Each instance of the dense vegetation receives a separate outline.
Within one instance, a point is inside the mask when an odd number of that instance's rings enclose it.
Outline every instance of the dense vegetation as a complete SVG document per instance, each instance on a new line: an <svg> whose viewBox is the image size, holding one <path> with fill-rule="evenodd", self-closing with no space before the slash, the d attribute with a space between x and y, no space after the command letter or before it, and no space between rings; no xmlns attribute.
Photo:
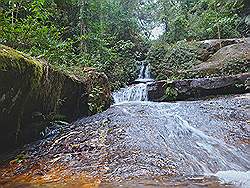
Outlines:
<svg viewBox="0 0 250 188"><path fill-rule="evenodd" d="M39 58L47 60L49 63L62 70L79 75L82 74L84 67L92 66L104 71L109 76L114 88L128 81L128 79L133 79L134 71L136 70L135 59L140 58L140 54L144 49L143 38L139 31L137 21L133 15L134 7L130 1L116 0L93 0L89 1L81 0L23 0L19 1L11 0L1 1L1 32L1 43L19 50L23 51Z"/></svg>
<svg viewBox="0 0 250 188"><path fill-rule="evenodd" d="M232 0L194 0L172 1L159 0L154 7L158 7L155 12L155 19L154 23L160 25L164 31L163 35L151 45L147 58L151 65L154 76L158 79L171 79L169 80L188 78L227 75L235 74L248 71L244 65L250 62L237 59L225 63L225 67L219 72L214 74L188 71L193 67L201 63L201 46L195 42L210 39L221 39L246 37L250 35L249 31L250 25L248 22L250 10L250 6L248 1Z"/></svg>
<svg viewBox="0 0 250 188"><path fill-rule="evenodd" d="M202 40L216 38L226 38L239 37L248 33L247 28L241 16L242 16L245 10L244 1L228 0L230 1L222 0L195 0L173 1L168 1L160 0L159 2L163 11L158 11L158 20L163 20L160 22L164 25L165 31L166 31L162 37L162 40L167 41L171 43L186 39L190 41L193 40ZM245 1L245 5L247 5L247 1Z"/></svg>
<svg viewBox="0 0 250 188"><path fill-rule="evenodd" d="M246 16L249 9L247 1L234 0L230 1L224 0L187 0L183 1L177 0L159 0L155 1L151 0L0 0L0 43L1 43L27 53L40 59L47 61L55 67L68 73L81 76L87 67L93 67L106 73L111 83L113 89L118 88L129 82L135 78L137 69L137 60L145 59L150 46L151 60L155 58L154 64L156 69L167 66L170 69L176 69L189 67L197 62L194 54L193 47L185 48L187 42L177 42L181 40L190 41L217 38L227 38L247 36L249 31L249 27L246 23ZM163 35L156 41L152 41L150 37L152 29L158 26L162 28ZM156 76L160 78L162 73L158 72ZM181 47L176 50L175 46Z"/></svg>

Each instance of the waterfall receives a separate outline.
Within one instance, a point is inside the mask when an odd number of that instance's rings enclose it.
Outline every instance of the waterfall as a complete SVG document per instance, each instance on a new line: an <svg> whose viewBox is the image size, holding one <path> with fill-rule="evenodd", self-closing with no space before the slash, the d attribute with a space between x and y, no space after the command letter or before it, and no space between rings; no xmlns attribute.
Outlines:
<svg viewBox="0 0 250 188"><path fill-rule="evenodd" d="M145 69L144 78L145 79L151 79L150 70L150 65L148 64Z"/></svg>
<svg viewBox="0 0 250 188"><path fill-rule="evenodd" d="M145 83L141 83L133 85L132 85L128 87L122 89L113 93L113 96L115 103L119 103L127 101L147 101L147 84Z"/></svg>
<svg viewBox="0 0 250 188"><path fill-rule="evenodd" d="M133 82L136 83L126 87L114 92L113 94L114 102L117 103L125 102L130 101L146 101L148 100L147 93L147 84L154 81L151 77L150 74L150 65L144 62L142 62L139 73L138 78Z"/></svg>
<svg viewBox="0 0 250 188"><path fill-rule="evenodd" d="M140 67L140 71L139 74L138 79L143 79L144 77L144 72L145 68L144 70L145 67L143 63L142 63Z"/></svg>
<svg viewBox="0 0 250 188"><path fill-rule="evenodd" d="M147 62L142 62L140 67L139 76L138 74L138 79L134 80L138 82L144 82L142 83L153 81L152 77L151 79L150 70L150 64L146 63Z"/></svg>

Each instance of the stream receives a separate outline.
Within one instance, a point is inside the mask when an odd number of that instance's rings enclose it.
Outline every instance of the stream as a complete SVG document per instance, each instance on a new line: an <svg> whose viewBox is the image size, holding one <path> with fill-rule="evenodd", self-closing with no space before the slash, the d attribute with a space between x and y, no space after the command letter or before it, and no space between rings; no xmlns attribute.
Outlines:
<svg viewBox="0 0 250 188"><path fill-rule="evenodd" d="M249 122L250 116L249 111L250 105L249 94L226 96L196 101L184 101L168 103L159 103L147 101L147 84L154 81L149 77L147 65L142 67L137 83L115 92L113 95L115 102L108 110L90 117L83 118L71 124L55 125L45 130L43 139L28 145L18 151L19 155L9 162L0 166L0 187L96 187L110 188L115 187L137 187L141 188L164 187L236 187L246 188L250 186L250 129Z"/></svg>

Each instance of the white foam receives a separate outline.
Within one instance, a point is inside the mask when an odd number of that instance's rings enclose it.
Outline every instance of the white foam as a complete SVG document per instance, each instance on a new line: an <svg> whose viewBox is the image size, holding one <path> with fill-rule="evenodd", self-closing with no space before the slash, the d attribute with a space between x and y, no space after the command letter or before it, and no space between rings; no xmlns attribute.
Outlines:
<svg viewBox="0 0 250 188"><path fill-rule="evenodd" d="M147 101L147 84L141 83L139 84L133 85L122 89L113 93L113 96L115 103L118 103L132 101Z"/></svg>
<svg viewBox="0 0 250 188"><path fill-rule="evenodd" d="M231 170L227 171L220 171L213 175L219 178L222 182L228 184L232 184L242 188L249 188L250 186L250 171L245 171L247 172Z"/></svg>

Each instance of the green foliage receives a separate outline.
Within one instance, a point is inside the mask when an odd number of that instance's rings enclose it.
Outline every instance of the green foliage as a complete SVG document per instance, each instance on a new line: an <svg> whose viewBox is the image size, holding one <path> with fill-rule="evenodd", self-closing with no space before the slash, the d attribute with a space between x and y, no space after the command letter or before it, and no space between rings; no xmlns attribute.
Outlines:
<svg viewBox="0 0 250 188"><path fill-rule="evenodd" d="M148 58L152 65L153 69L153 74L159 79L179 77L178 70L183 69L187 69L198 63L195 53L196 47L182 42L175 43L181 40L199 40L213 38L227 38L240 36L238 30L241 19L239 15L242 8L242 4L240 0L234 0L230 1L222 0L198 0L172 1L160 0L156 1L150 0L143 1L139 0L31 0L1 0L0 3L0 43L7 45L41 59L47 61L56 68L70 74L83 75L82 68L92 66L103 72L108 76L113 90L123 86L136 78L137 68L136 60L145 58L148 46L148 42L143 33L149 33L152 28L159 24L164 24L166 30L160 41L153 45Z"/></svg>
<svg viewBox="0 0 250 188"><path fill-rule="evenodd" d="M94 60L99 64L95 66L97 66L99 70L103 70L109 78L109 79L112 84L112 89L117 89L125 85L126 83L131 81L135 79L136 71L137 71L137 67L135 59L136 58L134 52L135 45L131 41L127 41L121 40L122 41L118 41L111 49L101 52L106 53L101 55L103 56L96 57L99 59Z"/></svg>
<svg viewBox="0 0 250 188"><path fill-rule="evenodd" d="M143 38L140 34L136 16L134 16L135 4L127 10L130 1L112 0L105 0L101 1L97 0L61 0L22 0L18 1L14 0L2 0L0 4L2 8L0 10L0 43L1 43L27 53L38 58L47 60L51 64L58 69L73 74L82 75L81 71L84 67L93 66L106 73L112 82L113 89L121 86L128 82L134 72L126 73L133 66L135 54L140 52L143 43Z"/></svg>
<svg viewBox="0 0 250 188"><path fill-rule="evenodd" d="M231 60L225 63L225 66L221 69L220 70L220 74L227 75L232 75L241 73L245 73L249 72L249 62L247 60L239 59L234 59L232 60Z"/></svg>
<svg viewBox="0 0 250 188"><path fill-rule="evenodd" d="M152 72L154 76L155 76L157 80L166 79L174 80L175 79L179 79L183 78L183 74L180 73L180 71L190 69L193 65L197 65L201 62L197 59L197 47L195 43L188 43L184 41L180 41L175 44L158 43L152 46L149 51L148 60L152 68Z"/></svg>
<svg viewBox="0 0 250 188"><path fill-rule="evenodd" d="M165 24L167 29L161 39L168 42L175 42L186 39L189 40L200 40L216 38L231 38L240 36L239 30L239 25L241 21L239 14L243 7L243 2L240 0L234 0L230 1L226 0L204 0L182 1L169 1L161 0L160 3L162 7L162 10L158 16L160 21Z"/></svg>
<svg viewBox="0 0 250 188"><path fill-rule="evenodd" d="M202 63L199 59L200 48L197 43L184 41L180 41L174 44L167 44L162 42L156 43L150 47L148 56L148 60L151 66L152 73L157 80L171 80L188 79L195 78L208 77L227 76L232 75L249 72L249 60L242 58L231 59L227 60L222 58L220 61L223 66L219 67L216 66L202 70L198 71L191 70L196 66Z"/></svg>
<svg viewBox="0 0 250 188"><path fill-rule="evenodd" d="M96 86L92 89L90 94L89 95L89 102L88 102L90 113L93 114L97 113L102 112L105 107L103 102L99 100L98 99L102 98L100 97L103 93L102 94L103 88L101 88L101 87L97 85L98 86Z"/></svg>
<svg viewBox="0 0 250 188"><path fill-rule="evenodd" d="M198 16L192 17L191 21L196 24L194 25L194 31L197 33L193 36L198 39L217 38L228 38L239 37L238 26L240 22L240 18L237 12L241 7L242 9L242 5L241 1L224 1L212 0L208 1L209 0L198 3L194 8L194 12L196 9L196 15ZM204 12L197 11L200 9L201 11L203 6L207 6L207 10L206 8Z"/></svg>
<svg viewBox="0 0 250 188"><path fill-rule="evenodd" d="M173 88L170 86L168 87L167 87L165 91L164 100L171 101L177 100L176 99L177 95L178 97L178 92Z"/></svg>

